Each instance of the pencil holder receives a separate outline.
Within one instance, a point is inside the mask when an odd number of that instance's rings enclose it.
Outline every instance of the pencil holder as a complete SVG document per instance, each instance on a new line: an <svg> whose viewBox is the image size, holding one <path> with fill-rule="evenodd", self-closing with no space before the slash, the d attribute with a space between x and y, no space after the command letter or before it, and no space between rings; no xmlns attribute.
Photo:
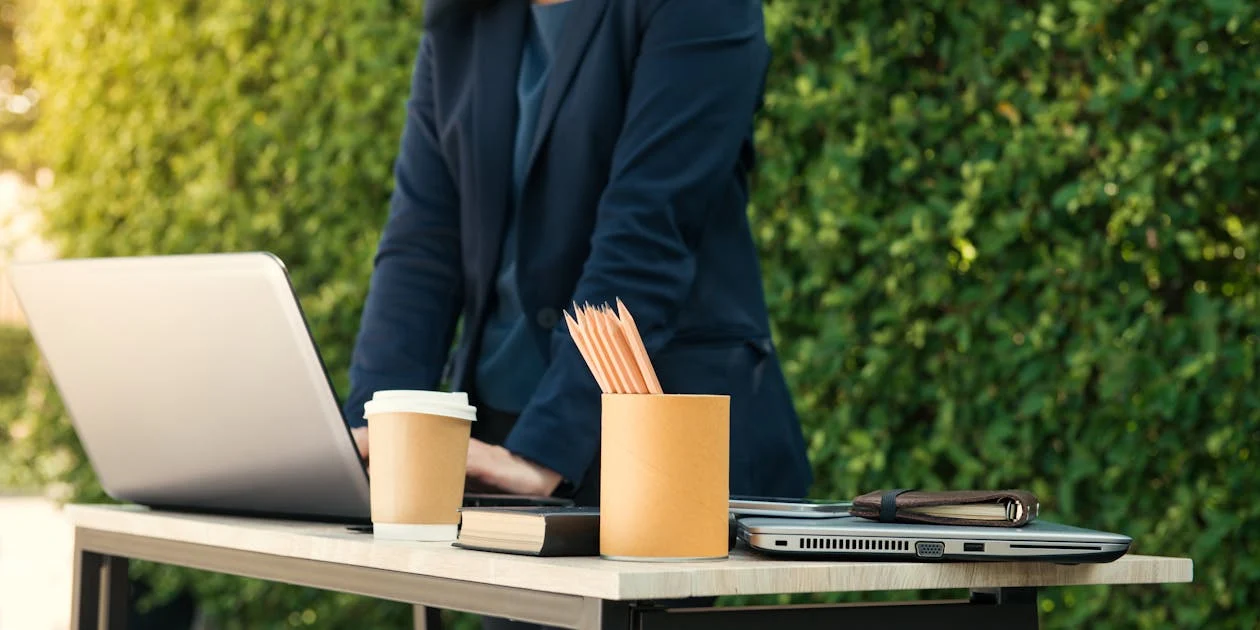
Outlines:
<svg viewBox="0 0 1260 630"><path fill-rule="evenodd" d="M729 493L729 395L606 394L602 395L602 433L600 481L600 555L608 559L646 561L680 561L727 558L728 551Z"/></svg>

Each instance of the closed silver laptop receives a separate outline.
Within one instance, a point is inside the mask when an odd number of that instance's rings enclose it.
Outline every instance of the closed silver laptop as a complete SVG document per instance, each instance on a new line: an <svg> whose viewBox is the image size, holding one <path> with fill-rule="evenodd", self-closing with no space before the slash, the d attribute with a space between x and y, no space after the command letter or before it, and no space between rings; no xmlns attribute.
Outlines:
<svg viewBox="0 0 1260 630"><path fill-rule="evenodd" d="M92 466L106 492L114 498L150 506L205 511L367 522L370 512L368 479L284 268L278 259L266 253L244 253L65 260L15 265L10 274L29 325Z"/></svg>
<svg viewBox="0 0 1260 630"><path fill-rule="evenodd" d="M926 525L880 522L852 516L824 519L752 517L740 519L738 536L752 549L775 555L902 561L1048 561L1064 563L1091 563L1110 562L1124 555L1131 545L1131 538L1118 534L1080 528L1039 520L1019 528Z"/></svg>

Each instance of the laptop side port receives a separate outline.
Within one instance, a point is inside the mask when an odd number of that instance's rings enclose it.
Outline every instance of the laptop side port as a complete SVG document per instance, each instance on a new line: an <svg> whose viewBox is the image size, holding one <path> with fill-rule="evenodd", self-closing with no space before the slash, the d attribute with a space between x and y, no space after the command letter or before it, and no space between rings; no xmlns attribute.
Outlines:
<svg viewBox="0 0 1260 630"><path fill-rule="evenodd" d="M942 558L945 546L942 542L930 541L920 541L915 543L915 548L916 556L920 558Z"/></svg>
<svg viewBox="0 0 1260 630"><path fill-rule="evenodd" d="M985 543L967 542L963 544L964 552L984 552L985 548Z"/></svg>

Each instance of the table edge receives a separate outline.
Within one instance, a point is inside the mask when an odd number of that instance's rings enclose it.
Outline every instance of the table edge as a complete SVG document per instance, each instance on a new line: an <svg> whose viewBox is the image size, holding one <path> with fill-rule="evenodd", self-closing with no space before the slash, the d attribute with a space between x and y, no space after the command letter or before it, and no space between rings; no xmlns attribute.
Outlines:
<svg viewBox="0 0 1260 630"><path fill-rule="evenodd" d="M643 564L641 572L608 572L609 580L600 585L587 582L582 589L546 590L553 593L618 601L703 596L723 596L890 591L899 590L934 590L1021 587L1054 588L1068 586L1181 584L1193 582L1193 558L1185 557L1129 554L1112 563L1073 565L1087 571L1125 570L1115 568L1117 563L1155 564L1161 576L1153 579L1128 579L1114 575L1091 581L1076 581L1068 579L1047 579L1045 575L1061 575L1062 570L1073 571L1082 570L1044 563L1027 563L1033 571L1018 577L1025 579L996 579L963 581L954 576L942 583L932 583L924 579L913 579L901 586L886 586L882 583L874 586L828 590L809 588L754 589L748 592L718 587L725 577L754 572L770 567L742 566L717 570L721 564L687 565ZM162 519L201 518L214 519L210 515L154 511L142 506L99 504L65 504L62 511L76 528L176 541L279 557L298 557L317 562L374 568L386 571L468 581L467 578L380 567L351 562L284 554L260 549L250 549L176 536L157 536L91 522L93 514L108 514L112 517L127 516ZM851 567L827 563L794 563L803 576L794 582L811 582L830 572L842 572ZM907 563L922 567L925 574L940 573L944 568L988 563ZM661 590L661 581L674 581L678 585L689 583L690 588ZM598 567L556 567L577 572L600 572ZM218 523L208 520L199 524L220 527L242 527L235 523ZM274 536L301 536L301 532L263 531ZM503 584L475 581L513 588L530 588L519 584ZM509 556L515 560L534 560L523 556ZM772 582L785 583L786 579L777 576ZM310 523L314 525L333 525L328 523ZM497 557L509 554L491 554Z"/></svg>

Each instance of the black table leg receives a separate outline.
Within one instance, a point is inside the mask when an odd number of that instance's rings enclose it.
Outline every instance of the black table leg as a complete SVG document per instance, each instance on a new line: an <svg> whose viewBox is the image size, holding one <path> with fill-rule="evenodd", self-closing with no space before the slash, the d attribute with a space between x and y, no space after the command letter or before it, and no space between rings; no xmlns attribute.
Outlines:
<svg viewBox="0 0 1260 630"><path fill-rule="evenodd" d="M103 560L102 580L102 587L105 592L102 600L104 608L101 615L107 620L107 626L108 630L126 630L130 611L130 582L128 572L129 562L127 558L112 556L105 556Z"/></svg>
<svg viewBox="0 0 1260 630"><path fill-rule="evenodd" d="M1038 628L1039 622L1037 606L1037 589L1032 587L1017 588L972 589L970 595L970 603L975 604L983 604L994 605L1004 609L1018 628L1027 628L1034 629Z"/></svg>
<svg viewBox="0 0 1260 630"><path fill-rule="evenodd" d="M129 597L128 560L124 558L99 554L76 547L74 563L74 592L72 604L72 627L76 630L97 630L103 626L108 630L126 630L129 612Z"/></svg>
<svg viewBox="0 0 1260 630"><path fill-rule="evenodd" d="M413 606L413 630L443 630L444 627L441 613L441 609L418 604Z"/></svg>
<svg viewBox="0 0 1260 630"><path fill-rule="evenodd" d="M602 601L597 603L599 610L599 622L593 626L605 630L631 630L635 627L635 605L627 602L609 601Z"/></svg>

